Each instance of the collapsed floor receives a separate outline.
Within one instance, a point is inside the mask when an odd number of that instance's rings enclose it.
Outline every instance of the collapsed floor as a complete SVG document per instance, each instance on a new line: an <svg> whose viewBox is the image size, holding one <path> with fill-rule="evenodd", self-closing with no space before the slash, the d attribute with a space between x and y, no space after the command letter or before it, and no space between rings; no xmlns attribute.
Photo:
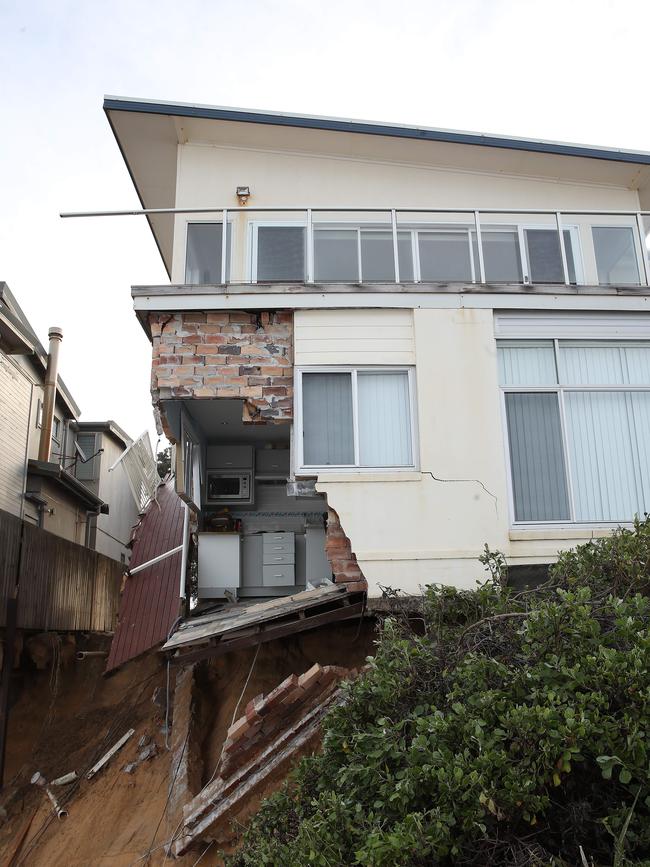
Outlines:
<svg viewBox="0 0 650 867"><path fill-rule="evenodd" d="M7 815L0 829L0 857L6 865L85 867L105 863L119 867L147 863L161 866L166 858L164 845L173 839L175 852L188 848L174 863L192 866L203 851L202 865L220 865L219 849L236 845L228 812L224 812L221 828L212 821L208 833L181 840L183 833L183 807L188 807L199 793L218 783L217 770L229 729L256 697L269 695L285 680L281 700L291 692L289 721L298 719L296 694L287 688L287 679L313 669L309 681L305 715L327 703L344 670L361 667L372 650L374 627L370 619L335 624L195 664L191 673L189 694L179 693L166 748L164 731L166 666L157 650L131 662L108 678L102 675L106 658L99 656L77 661L64 640L56 652L40 660L41 671L26 654L15 680L15 693L10 718L5 786L0 802ZM52 790L70 815L58 821L43 790L29 783L37 770L49 781L74 770L81 780ZM281 783L289 767L284 763L259 786L241 790L250 793L238 816L253 813L261 796ZM135 732L114 757L89 781L84 774L130 728ZM292 760L317 746L317 738L310 737L291 755ZM238 767L231 731L227 767ZM249 734L265 730L260 719L253 716ZM94 638L93 649L108 649L108 639ZM273 739L262 742L258 736L257 759ZM313 665L339 667L320 672ZM178 674L172 667L172 687Z"/></svg>

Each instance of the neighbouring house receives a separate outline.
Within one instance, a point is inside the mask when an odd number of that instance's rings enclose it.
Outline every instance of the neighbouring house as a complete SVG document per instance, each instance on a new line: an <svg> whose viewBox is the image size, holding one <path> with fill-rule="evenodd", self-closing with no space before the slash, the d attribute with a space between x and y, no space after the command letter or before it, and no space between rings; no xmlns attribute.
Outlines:
<svg viewBox="0 0 650 867"><path fill-rule="evenodd" d="M650 153L357 121L107 97L103 105L170 277L169 284L132 287L135 311L152 346L152 396L160 428L175 445L176 489L193 510L198 529L198 594L201 601L284 596L334 580L377 597L385 585L411 593L430 581L469 586L483 571L477 560L485 543L504 552L511 567L536 567L553 561L559 551L605 533L650 509L650 264Z"/></svg>
<svg viewBox="0 0 650 867"><path fill-rule="evenodd" d="M95 550L123 563L129 559L131 529L137 520L139 508L132 494L126 472L118 465L113 473L108 471L133 441L113 422L78 422L80 410L63 381L58 377L48 455L40 454L45 384L48 355L6 283L0 283L0 429L4 446L0 456L0 509L65 539Z"/></svg>

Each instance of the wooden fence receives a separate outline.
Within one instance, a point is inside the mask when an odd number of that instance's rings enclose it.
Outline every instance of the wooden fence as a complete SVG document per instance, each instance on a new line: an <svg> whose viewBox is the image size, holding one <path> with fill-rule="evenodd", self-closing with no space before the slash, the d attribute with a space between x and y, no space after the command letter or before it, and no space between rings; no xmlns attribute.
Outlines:
<svg viewBox="0 0 650 867"><path fill-rule="evenodd" d="M25 522L15 516L0 510L0 626L5 626L6 602L16 582L20 547L21 525L23 535L19 582L18 607L18 628L43 630L112 631L116 624L123 567L119 562Z"/></svg>

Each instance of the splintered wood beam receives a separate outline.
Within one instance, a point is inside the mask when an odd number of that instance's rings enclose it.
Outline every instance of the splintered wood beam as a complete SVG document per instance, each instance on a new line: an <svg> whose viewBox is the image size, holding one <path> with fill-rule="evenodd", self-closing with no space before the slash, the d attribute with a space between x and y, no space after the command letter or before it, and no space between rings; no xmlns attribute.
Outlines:
<svg viewBox="0 0 650 867"><path fill-rule="evenodd" d="M272 626L261 630L256 636L249 636L227 640L223 639L218 643L172 657L171 662L175 665L183 665L209 658L214 658L236 650L245 649L280 638L331 623L357 618L363 615L365 603L361 601L322 614L285 624Z"/></svg>
<svg viewBox="0 0 650 867"><path fill-rule="evenodd" d="M108 752L104 754L96 764L89 771L86 776L89 781L99 770L100 770L107 764L114 754L116 754L135 732L136 731L132 728L123 735L113 746Z"/></svg>

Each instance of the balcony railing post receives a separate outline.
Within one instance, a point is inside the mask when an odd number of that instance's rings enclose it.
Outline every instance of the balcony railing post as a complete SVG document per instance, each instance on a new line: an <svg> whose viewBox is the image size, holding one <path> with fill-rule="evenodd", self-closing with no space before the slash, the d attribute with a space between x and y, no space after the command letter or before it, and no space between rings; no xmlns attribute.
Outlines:
<svg viewBox="0 0 650 867"><path fill-rule="evenodd" d="M642 214L639 211L636 216L637 226L639 234L639 239L641 247L641 256L643 264L645 279L645 285L650 287L650 265L648 251L646 244L645 231Z"/></svg>
<svg viewBox="0 0 650 867"><path fill-rule="evenodd" d="M397 223L396 210L392 208L391 213L392 236L393 244L394 266L395 282L400 283L399 258L398 238L397 231Z"/></svg>
<svg viewBox="0 0 650 867"><path fill-rule="evenodd" d="M570 285L569 275L564 237L561 217L561 213L557 210L556 215L556 220L561 256L564 281L565 285Z"/></svg>
<svg viewBox="0 0 650 867"><path fill-rule="evenodd" d="M221 283L225 285L228 277L227 270L228 233L228 213L227 209L223 209L222 214L222 238L221 261Z"/></svg>
<svg viewBox="0 0 650 867"><path fill-rule="evenodd" d="M474 218L477 241L477 245L479 262L479 267L480 283L486 283L484 260L482 244L481 225L479 211L475 209L474 214Z"/></svg>
<svg viewBox="0 0 650 867"><path fill-rule="evenodd" d="M307 283L314 283L314 254L313 231L312 209L307 209L306 213L307 217Z"/></svg>

